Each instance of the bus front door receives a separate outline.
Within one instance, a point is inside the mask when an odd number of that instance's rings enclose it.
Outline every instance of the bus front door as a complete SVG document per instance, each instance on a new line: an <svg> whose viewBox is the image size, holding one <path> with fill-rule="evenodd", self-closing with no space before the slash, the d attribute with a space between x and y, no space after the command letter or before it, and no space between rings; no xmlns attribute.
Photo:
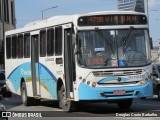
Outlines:
<svg viewBox="0 0 160 120"><path fill-rule="evenodd" d="M64 68L65 76L66 90L66 94L67 98L74 98L73 93L73 81L75 81L75 63L73 49L74 45L73 44L72 33L72 29L70 28L66 28L68 29L64 29L64 35L65 39L64 42L65 40L64 45Z"/></svg>
<svg viewBox="0 0 160 120"><path fill-rule="evenodd" d="M35 97L40 95L40 85L39 70L39 51L38 47L39 49L38 44L38 35L32 35L31 38L31 66L32 80L33 95Z"/></svg>

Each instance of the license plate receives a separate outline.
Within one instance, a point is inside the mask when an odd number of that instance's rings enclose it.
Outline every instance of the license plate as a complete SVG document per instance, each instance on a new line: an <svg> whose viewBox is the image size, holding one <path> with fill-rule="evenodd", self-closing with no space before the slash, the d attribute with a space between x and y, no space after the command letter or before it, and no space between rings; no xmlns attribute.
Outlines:
<svg viewBox="0 0 160 120"><path fill-rule="evenodd" d="M126 93L126 91L124 90L117 90L113 91L113 94L116 95L125 95Z"/></svg>

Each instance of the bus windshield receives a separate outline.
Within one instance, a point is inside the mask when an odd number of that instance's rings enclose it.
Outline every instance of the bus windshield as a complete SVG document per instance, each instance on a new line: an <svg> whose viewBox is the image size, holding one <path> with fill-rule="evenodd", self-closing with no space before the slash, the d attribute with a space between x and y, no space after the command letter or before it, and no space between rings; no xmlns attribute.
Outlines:
<svg viewBox="0 0 160 120"><path fill-rule="evenodd" d="M79 49L78 56L78 64L81 66L89 68L118 67L134 67L143 66L148 64L151 62L150 57L150 53L149 48L150 50L149 39L148 30L146 29L138 29L132 28L128 29L110 30L106 29L104 30L100 30L96 27L95 30L91 30L79 31L78 34L78 45Z"/></svg>

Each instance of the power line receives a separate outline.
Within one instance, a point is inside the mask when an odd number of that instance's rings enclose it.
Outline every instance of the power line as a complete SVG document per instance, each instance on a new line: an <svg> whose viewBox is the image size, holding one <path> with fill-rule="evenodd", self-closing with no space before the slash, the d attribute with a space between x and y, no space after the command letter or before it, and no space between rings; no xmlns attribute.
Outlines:
<svg viewBox="0 0 160 120"><path fill-rule="evenodd" d="M19 21L36 21L34 20L16 20ZM37 20L37 19L36 18L36 20Z"/></svg>

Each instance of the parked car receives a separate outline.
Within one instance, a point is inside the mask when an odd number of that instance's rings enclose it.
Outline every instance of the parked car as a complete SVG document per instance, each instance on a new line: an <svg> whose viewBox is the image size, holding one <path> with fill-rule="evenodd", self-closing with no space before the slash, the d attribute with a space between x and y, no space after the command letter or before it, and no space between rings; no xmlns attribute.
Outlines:
<svg viewBox="0 0 160 120"><path fill-rule="evenodd" d="M154 95L158 95L158 99L160 100L160 64L153 64L153 68L152 66L153 71L152 76L153 74L153 91Z"/></svg>
<svg viewBox="0 0 160 120"><path fill-rule="evenodd" d="M6 109L4 105L0 103L0 120L8 120L8 117L4 117L2 116L2 112L6 112ZM0 93L0 102L3 98L1 94Z"/></svg>
<svg viewBox="0 0 160 120"><path fill-rule="evenodd" d="M12 94L8 89L6 86L5 75L5 71L4 70L0 70L0 94L4 97L11 97L12 95Z"/></svg>

